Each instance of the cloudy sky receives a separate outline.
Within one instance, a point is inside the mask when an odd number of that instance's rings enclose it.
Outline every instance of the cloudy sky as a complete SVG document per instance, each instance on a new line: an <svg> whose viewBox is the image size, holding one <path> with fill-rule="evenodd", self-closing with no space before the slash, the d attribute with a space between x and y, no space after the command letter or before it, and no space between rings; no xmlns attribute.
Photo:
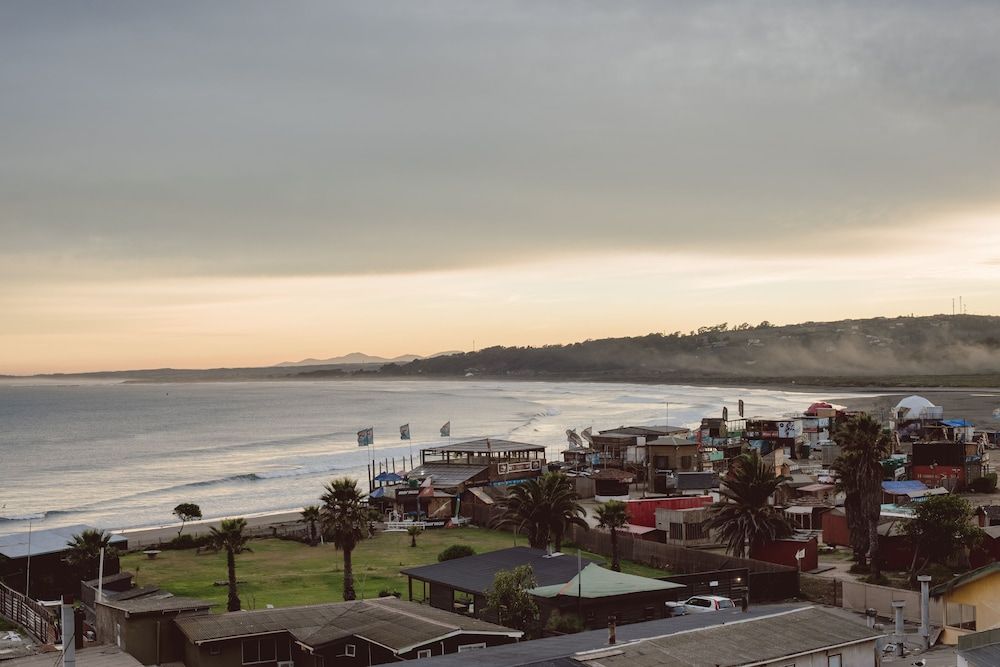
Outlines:
<svg viewBox="0 0 1000 667"><path fill-rule="evenodd" d="M722 321L783 322L951 311L951 298L962 295L970 313L1000 313L1000 7L994 2L778 3L744 2L259 2L38 2L0 3L0 373L263 364L360 350L385 356L507 344L536 344L691 328Z"/></svg>

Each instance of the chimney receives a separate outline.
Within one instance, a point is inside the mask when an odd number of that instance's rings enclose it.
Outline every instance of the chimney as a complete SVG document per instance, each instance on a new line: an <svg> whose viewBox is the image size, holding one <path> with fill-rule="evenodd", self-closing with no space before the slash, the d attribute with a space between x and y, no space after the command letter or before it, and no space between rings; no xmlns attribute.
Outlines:
<svg viewBox="0 0 1000 667"><path fill-rule="evenodd" d="M75 620L72 595L64 595L62 600L61 613L61 628L63 652L63 667L75 667L75 645L76 635Z"/></svg>
<svg viewBox="0 0 1000 667"><path fill-rule="evenodd" d="M924 650L929 649L929 585L932 577L928 575L921 575L916 578L920 582L921 590L921 620L920 633Z"/></svg>
<svg viewBox="0 0 1000 667"><path fill-rule="evenodd" d="M904 645L904 632L903 609L905 605L905 601L901 600L893 600L891 604L893 608L895 616L896 655L902 658Z"/></svg>
<svg viewBox="0 0 1000 667"><path fill-rule="evenodd" d="M616 618L613 614L608 617L608 645L616 645Z"/></svg>

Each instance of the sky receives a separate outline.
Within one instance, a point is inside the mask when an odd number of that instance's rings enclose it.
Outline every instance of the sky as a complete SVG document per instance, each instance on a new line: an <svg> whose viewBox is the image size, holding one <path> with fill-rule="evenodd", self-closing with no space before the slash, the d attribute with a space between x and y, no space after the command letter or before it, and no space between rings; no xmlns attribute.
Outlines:
<svg viewBox="0 0 1000 667"><path fill-rule="evenodd" d="M994 2L503 2L448 1L79 3L38 1L0 3L0 373L18 374L135 368L251 366L358 351L385 356L509 345L531 345L689 329L720 322L799 321L950 312L959 295L970 313L1000 314L1000 7Z"/></svg>

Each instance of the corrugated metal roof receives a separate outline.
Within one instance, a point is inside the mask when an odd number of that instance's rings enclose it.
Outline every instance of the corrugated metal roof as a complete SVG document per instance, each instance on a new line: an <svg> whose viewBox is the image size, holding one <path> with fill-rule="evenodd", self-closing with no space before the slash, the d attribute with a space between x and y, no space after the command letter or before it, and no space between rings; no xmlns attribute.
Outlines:
<svg viewBox="0 0 1000 667"><path fill-rule="evenodd" d="M30 531L0 536L0 554L11 559L26 557L29 553L29 539L30 541L30 555L35 556L65 551L75 535L89 529L97 530L89 525L78 524L64 527ZM111 535L110 544L114 546L124 544L128 539L120 535Z"/></svg>
<svg viewBox="0 0 1000 667"><path fill-rule="evenodd" d="M922 481L916 480L905 480L903 481L882 481L882 488L885 492L896 495L902 495L914 491L926 490L928 488Z"/></svg>
<svg viewBox="0 0 1000 667"><path fill-rule="evenodd" d="M157 613L171 611L198 610L209 610L215 603L199 599L176 596L167 593L160 595L154 595L130 599L107 600L96 603L124 611L130 614Z"/></svg>
<svg viewBox="0 0 1000 667"><path fill-rule="evenodd" d="M437 487L448 488L461 484L487 470L489 466L479 465L444 463L429 463L417 467L406 473L407 477L421 479L431 476L433 485Z"/></svg>
<svg viewBox="0 0 1000 667"><path fill-rule="evenodd" d="M432 452L489 453L524 451L543 451L547 448L543 445L538 445L491 438L483 438L464 442L425 448L425 451Z"/></svg>
<svg viewBox="0 0 1000 667"><path fill-rule="evenodd" d="M176 622L182 633L193 643L287 631L301 642L315 648L348 636L357 636L397 651L401 651L459 632L492 633L521 636L519 631L412 602L405 602L391 597L373 600L357 601L291 608L236 612L218 615L179 617Z"/></svg>
<svg viewBox="0 0 1000 667"><path fill-rule="evenodd" d="M1000 664L1000 644L993 644L985 646L979 647L973 649L959 650L958 655L962 657L973 667L995 667Z"/></svg>
<svg viewBox="0 0 1000 667"><path fill-rule="evenodd" d="M725 665L742 665L776 661L792 655L817 651L830 647L875 640L885 634L867 628L863 623L813 607L788 612L780 616L725 624L696 631L660 637L618 647L614 651L602 650L594 659L588 659L587 654L578 654L573 657L583 665L609 667L637 667Z"/></svg>

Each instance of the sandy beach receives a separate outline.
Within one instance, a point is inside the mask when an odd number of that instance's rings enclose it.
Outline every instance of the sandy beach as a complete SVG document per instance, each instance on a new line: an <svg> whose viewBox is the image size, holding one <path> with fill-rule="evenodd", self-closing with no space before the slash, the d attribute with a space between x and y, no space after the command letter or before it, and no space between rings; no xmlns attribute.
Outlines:
<svg viewBox="0 0 1000 667"><path fill-rule="evenodd" d="M285 532L302 527L300 509L250 514L241 516L246 520L248 534L256 536L269 535L279 532ZM127 537L130 550L148 547L167 542L176 537L181 527L180 522L158 526L126 529L110 532ZM185 535L199 536L209 534L212 527L218 527L224 519L237 517L219 517L221 518L199 520L185 523L183 529Z"/></svg>

